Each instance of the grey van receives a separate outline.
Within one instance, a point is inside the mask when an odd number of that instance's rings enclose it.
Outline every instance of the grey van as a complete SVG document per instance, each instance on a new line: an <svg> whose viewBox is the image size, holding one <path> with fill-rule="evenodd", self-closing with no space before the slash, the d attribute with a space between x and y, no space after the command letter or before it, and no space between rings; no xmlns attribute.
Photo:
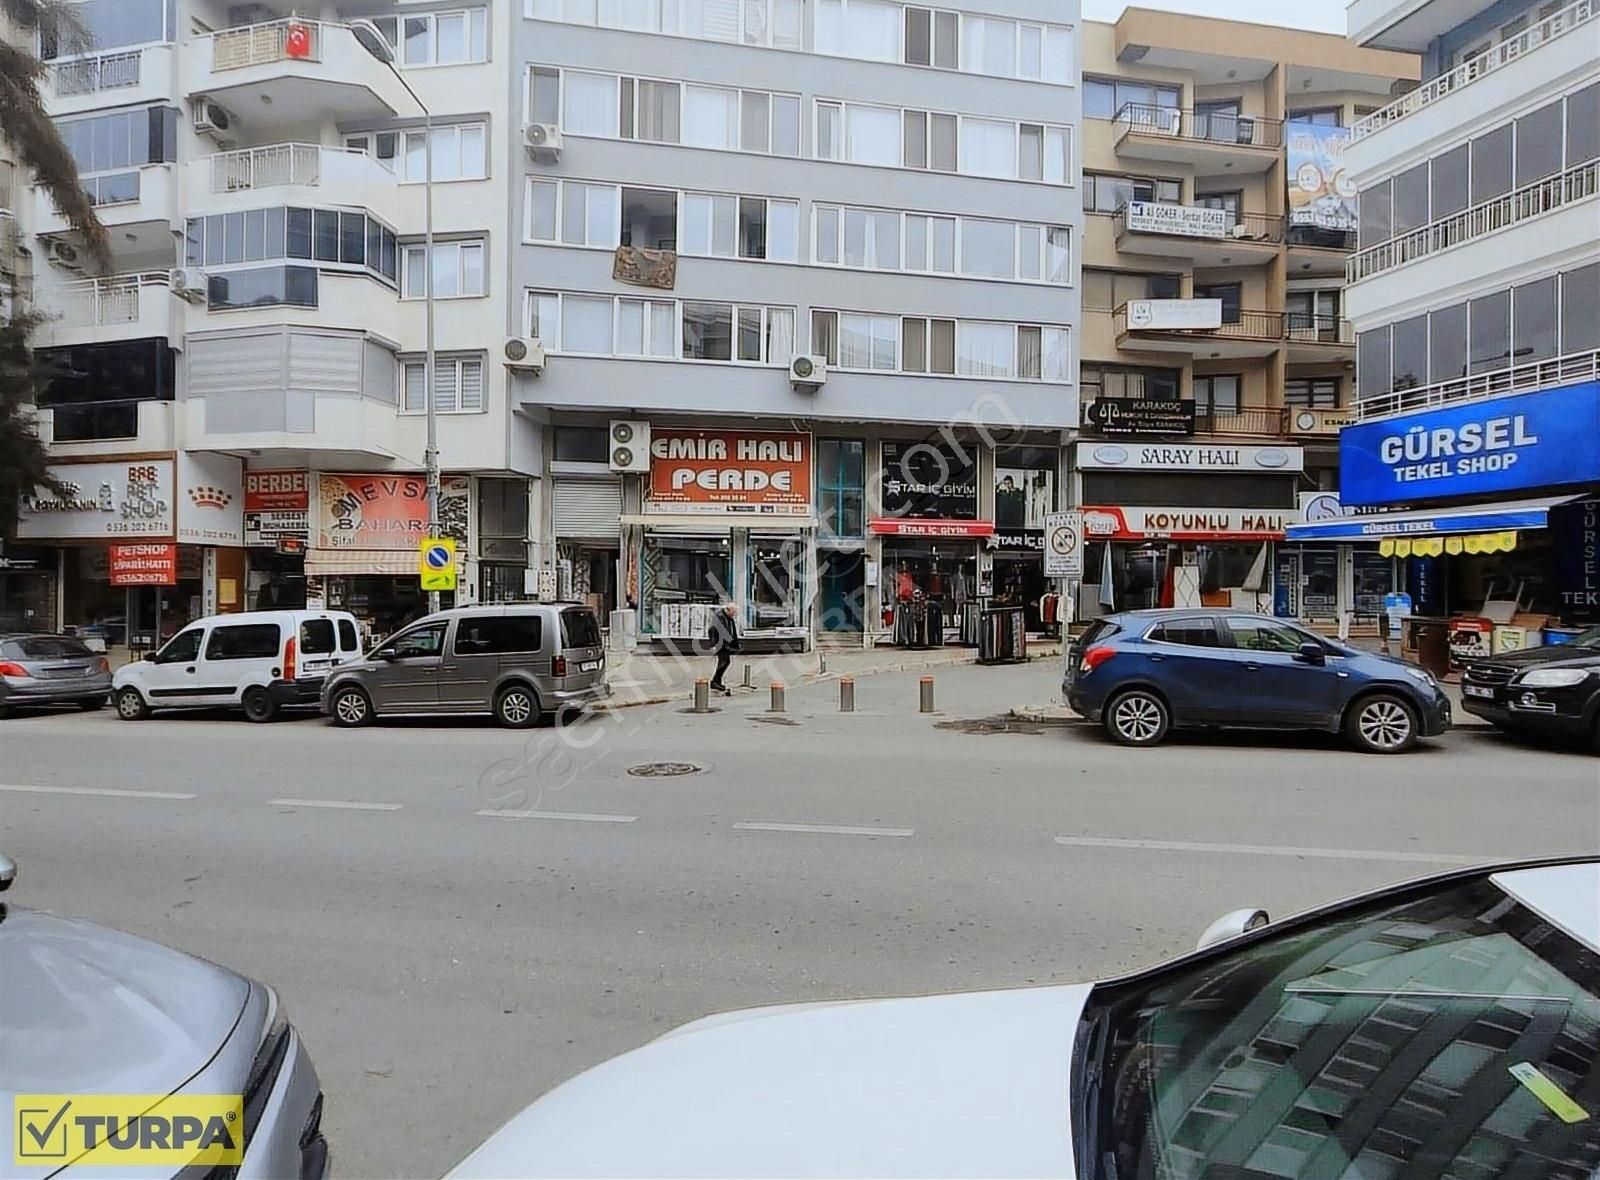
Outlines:
<svg viewBox="0 0 1600 1180"><path fill-rule="evenodd" d="M566 603L538 603L456 608L430 615L387 638L363 659L339 667L323 684L322 707L335 726L363 726L379 716L492 714L502 725L519 728L535 725L541 716L599 701L611 695L605 676L604 650L599 622L589 606Z"/></svg>

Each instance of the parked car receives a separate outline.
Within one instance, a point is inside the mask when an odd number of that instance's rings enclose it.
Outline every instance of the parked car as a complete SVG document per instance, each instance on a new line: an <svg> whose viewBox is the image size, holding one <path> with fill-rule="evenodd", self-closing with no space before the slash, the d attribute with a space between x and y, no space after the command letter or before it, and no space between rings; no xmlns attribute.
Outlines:
<svg viewBox="0 0 1600 1180"><path fill-rule="evenodd" d="M1119 613L1097 620L1068 648L1062 689L1072 709L1103 726L1112 739L1129 747L1160 744L1175 727L1231 727L1318 730L1344 734L1360 749L1389 755L1410 749L1420 737L1441 735L1451 723L1451 703L1433 676L1418 666L1337 643L1279 618L1229 610L1166 610Z"/></svg>
<svg viewBox="0 0 1600 1180"><path fill-rule="evenodd" d="M1600 752L1600 626L1577 634L1570 643L1535 647L1490 658L1470 660L1464 665L1461 684L1463 709L1517 735L1563 739L1587 739Z"/></svg>
<svg viewBox="0 0 1600 1180"><path fill-rule="evenodd" d="M1586 858L1471 869L1404 884L1274 923L1261 910L1243 909L1214 922L1193 954L1113 981L905 998L805 1003L725 1013L694 1022L567 1081L511 1119L448 1174L450 1180L567 1176L831 1177L1048 1176L1108 1180L1160 1177L1461 1176L1592 1177L1600 1163L1594 1076L1600 1040L1600 859Z"/></svg>
<svg viewBox="0 0 1600 1180"><path fill-rule="evenodd" d="M103 708L111 689L112 677L106 658L93 652L78 639L67 635L10 633L0 635L0 716L6 716L18 705L76 704L80 709L93 710Z"/></svg>
<svg viewBox="0 0 1600 1180"><path fill-rule="evenodd" d="M318 1076L298 1031L289 1023L275 990L226 969L139 937L85 922L0 904L0 1093L7 1095L243 1095L244 1163L207 1172L207 1176L320 1178L326 1174L329 1152L322 1129L323 1097ZM10 1177L78 1176L66 1158L31 1167L15 1154L29 1144L8 1099L7 1119L0 1120L0 1156ZM15 863L0 855L0 892L9 888L16 876ZM192 1176L195 1169L178 1168L173 1175Z"/></svg>
<svg viewBox="0 0 1600 1180"><path fill-rule="evenodd" d="M286 706L318 704L325 679L332 669L361 656L360 632L354 616L342 611L284 610L220 615L202 619L183 628L149 658L122 666L113 676L113 700L120 719L141 720L157 709L239 707L250 721L269 722Z"/></svg>
<svg viewBox="0 0 1600 1180"><path fill-rule="evenodd" d="M323 685L322 706L334 725L354 728L381 716L459 714L492 714L502 725L521 728L536 724L539 718L602 700L611 694L605 675L605 653L598 619L590 607L571 603L532 603L458 608L430 615L389 637L362 660L338 668Z"/></svg>

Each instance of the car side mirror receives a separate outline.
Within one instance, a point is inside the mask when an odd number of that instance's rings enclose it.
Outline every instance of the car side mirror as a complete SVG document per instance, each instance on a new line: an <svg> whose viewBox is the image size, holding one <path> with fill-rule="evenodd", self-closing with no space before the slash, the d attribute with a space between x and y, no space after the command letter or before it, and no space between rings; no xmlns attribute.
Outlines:
<svg viewBox="0 0 1600 1180"><path fill-rule="evenodd" d="M1295 658L1299 661L1313 665L1323 665L1326 661L1326 649L1319 643L1308 641L1301 644Z"/></svg>
<svg viewBox="0 0 1600 1180"><path fill-rule="evenodd" d="M1264 909L1245 908L1229 912L1212 922L1202 933L1196 945L1198 951L1237 937L1267 925L1271 919Z"/></svg>
<svg viewBox="0 0 1600 1180"><path fill-rule="evenodd" d="M370 655L369 658L375 661L384 662L392 661L395 657L396 653L394 649L386 648L375 649Z"/></svg>

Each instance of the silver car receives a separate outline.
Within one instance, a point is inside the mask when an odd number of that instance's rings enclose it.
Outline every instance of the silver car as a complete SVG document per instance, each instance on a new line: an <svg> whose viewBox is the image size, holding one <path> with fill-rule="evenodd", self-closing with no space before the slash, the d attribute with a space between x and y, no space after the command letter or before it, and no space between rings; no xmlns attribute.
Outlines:
<svg viewBox="0 0 1600 1180"><path fill-rule="evenodd" d="M367 724L377 716L491 714L504 726L519 728L535 725L541 717L599 702L611 694L605 675L605 653L598 618L589 606L569 603L532 603L457 608L430 615L386 639L363 659L340 666L328 675L322 691L322 708L336 726L351 727Z"/></svg>
<svg viewBox="0 0 1600 1180"><path fill-rule="evenodd" d="M8 1177L78 1176L71 1159L82 1147L60 1138L68 1157L45 1160L59 1124L25 1119L11 1109L13 1095L79 1096L84 1103L99 1095L243 1095L243 1163L204 1173L238 1180L285 1177L318 1180L326 1174L329 1152L321 1127L323 1100L319 1079L297 1031L287 1021L273 989L215 965L138 937L83 922L0 905L0 1098L7 1104L0 1122L0 1157ZM15 864L0 855L0 891L15 878ZM20 1163L29 1153L42 1156L38 1165ZM191 1176L193 1169L173 1168L173 1175Z"/></svg>
<svg viewBox="0 0 1600 1180"><path fill-rule="evenodd" d="M73 704L84 710L100 709L106 704L111 686L112 675L107 658L93 652L78 639L67 635L32 633L0 634L0 716L5 716L18 705Z"/></svg>

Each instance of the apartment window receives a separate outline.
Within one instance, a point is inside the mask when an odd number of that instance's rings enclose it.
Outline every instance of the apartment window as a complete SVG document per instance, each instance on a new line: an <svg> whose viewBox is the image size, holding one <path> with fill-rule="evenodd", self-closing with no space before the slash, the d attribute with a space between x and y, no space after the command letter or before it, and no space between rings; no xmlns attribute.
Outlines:
<svg viewBox="0 0 1600 1180"><path fill-rule="evenodd" d="M399 155L400 133L393 131L378 131L345 136L345 148L369 155L390 171L396 170L396 160Z"/></svg>
<svg viewBox="0 0 1600 1180"><path fill-rule="evenodd" d="M863 510L865 483L864 442L858 439L834 439L820 438L816 442L818 512L823 535L853 537L862 535L864 516Z"/></svg>
<svg viewBox="0 0 1600 1180"><path fill-rule="evenodd" d="M893 212L850 208L844 211L843 264L849 267L872 269L899 270L901 263L901 237L900 214Z"/></svg>
<svg viewBox="0 0 1600 1180"><path fill-rule="evenodd" d="M1470 141L1471 153L1472 204L1477 204L1508 192L1512 188L1513 165L1512 157L1513 127L1508 124Z"/></svg>
<svg viewBox="0 0 1600 1180"><path fill-rule="evenodd" d="M1015 278L1016 240L1016 226L1011 222L990 221L974 218L964 218L961 227L962 249L962 270L963 274L1003 278Z"/></svg>
<svg viewBox="0 0 1600 1180"><path fill-rule="evenodd" d="M527 335L542 342L547 349L557 347L560 337L561 317L560 312L561 298L558 294L550 292L529 291L527 295L526 319L527 323Z"/></svg>
<svg viewBox="0 0 1600 1180"><path fill-rule="evenodd" d="M957 69L959 65L959 37L960 15L955 12L907 6L904 10L904 62L945 69Z"/></svg>
<svg viewBox="0 0 1600 1180"><path fill-rule="evenodd" d="M438 181L481 179L487 176L486 129L482 122L435 128L432 134L433 158L433 180ZM408 183L422 183L427 177L427 145L425 132L420 131L405 132L402 181Z"/></svg>
<svg viewBox="0 0 1600 1180"><path fill-rule="evenodd" d="M916 214L905 214L905 270L949 274L955 272L956 218Z"/></svg>
<svg viewBox="0 0 1600 1180"><path fill-rule="evenodd" d="M319 272L315 267L291 266L262 267L223 273L212 273L207 275L207 302L209 310L215 311L280 305L313 308L318 307L318 286Z"/></svg>
<svg viewBox="0 0 1600 1180"><path fill-rule="evenodd" d="M1359 195L1358 225L1360 246L1366 247L1386 241L1392 236L1392 181L1386 180L1363 191Z"/></svg>
<svg viewBox="0 0 1600 1180"><path fill-rule="evenodd" d="M1069 334L1066 329L1031 325L1018 325L1016 331L1017 351L1016 374L1019 378L1063 382L1070 382L1069 346Z"/></svg>
<svg viewBox="0 0 1600 1180"><path fill-rule="evenodd" d="M903 158L901 111L891 108L819 101L817 105L817 153L820 158L850 161L854 163L899 166Z"/></svg>
<svg viewBox="0 0 1600 1180"><path fill-rule="evenodd" d="M801 0L686 0L680 5L677 0L561 0L528 0L526 11L532 18L580 24L789 49L801 49Z"/></svg>
<svg viewBox="0 0 1600 1180"><path fill-rule="evenodd" d="M608 429L601 427L573 427L557 426L554 432L554 459L559 462L582 462L607 464L610 457L610 442Z"/></svg>
<svg viewBox="0 0 1600 1180"><path fill-rule="evenodd" d="M1430 214L1433 219L1444 218L1467 207L1469 195L1469 145L1464 144L1433 159L1429 164Z"/></svg>
<svg viewBox="0 0 1600 1180"><path fill-rule="evenodd" d="M1084 208L1086 212L1113 213L1132 200L1174 203L1181 203L1182 181L1169 178L1150 178L1086 172L1083 177L1084 191Z"/></svg>
<svg viewBox="0 0 1600 1180"><path fill-rule="evenodd" d="M608 355L613 352L613 298L601 296L563 295L561 299L560 330L561 351L570 353Z"/></svg>
<svg viewBox="0 0 1600 1180"><path fill-rule="evenodd" d="M1037 124L1023 123L1018 126L1019 153L1016 176L1026 180L1042 180L1049 183L1064 183L1070 171L1070 155L1067 129L1063 127L1047 127Z"/></svg>
<svg viewBox="0 0 1600 1180"><path fill-rule="evenodd" d="M1561 171L1563 159L1563 102L1558 100L1516 120L1516 151L1515 184L1520 187Z"/></svg>
<svg viewBox="0 0 1600 1180"><path fill-rule="evenodd" d="M682 253L693 255L792 262L798 260L799 202L720 194L686 193L683 199Z"/></svg>
<svg viewBox="0 0 1600 1180"><path fill-rule="evenodd" d="M678 195L672 191L625 187L621 189L622 220L620 230L620 245L632 247L665 250L677 250L677 217Z"/></svg>
<svg viewBox="0 0 1600 1180"><path fill-rule="evenodd" d="M1387 325L1359 333L1357 337L1357 394L1364 398L1386 393L1392 390L1390 359L1391 330Z"/></svg>
<svg viewBox="0 0 1600 1180"><path fill-rule="evenodd" d="M1198 299L1216 299L1221 302L1222 324L1239 324L1242 318L1241 302L1242 294L1242 286L1238 282L1224 284L1194 284L1194 297Z"/></svg>
<svg viewBox="0 0 1600 1180"><path fill-rule="evenodd" d="M1194 380L1194 398L1197 414L1213 417L1228 415L1236 415L1240 412L1241 400L1240 394L1242 377L1236 374L1222 375L1195 375Z"/></svg>
<svg viewBox="0 0 1600 1180"><path fill-rule="evenodd" d="M905 167L951 172L957 171L958 120L955 115L913 110L903 111L903 145L902 162Z"/></svg>
<svg viewBox="0 0 1600 1180"><path fill-rule="evenodd" d="M476 413L485 410L484 363L482 357L454 357L442 355L436 357L434 377L434 406L437 413ZM405 359L401 363L402 385L402 411L409 413L425 413L426 363L421 359Z"/></svg>
<svg viewBox="0 0 1600 1180"><path fill-rule="evenodd" d="M1449 380L1465 376L1467 372L1467 337L1468 309L1464 302L1432 312L1429 316L1429 383Z"/></svg>
<svg viewBox="0 0 1600 1180"><path fill-rule="evenodd" d="M1428 316L1422 315L1392 325L1390 374L1391 388L1396 389L1414 388L1427 383L1428 343Z"/></svg>
<svg viewBox="0 0 1600 1180"><path fill-rule="evenodd" d="M1336 328L1339 314L1339 291L1291 291L1286 294L1285 308L1289 330L1302 330L1330 331Z"/></svg>
<svg viewBox="0 0 1600 1180"><path fill-rule="evenodd" d="M138 201L140 193L138 169L146 164L176 161L177 109L158 106L57 121L56 126L76 165L82 187L94 204L101 205Z"/></svg>
<svg viewBox="0 0 1600 1180"><path fill-rule="evenodd" d="M839 365L844 368L890 371L898 369L898 347L899 321L895 316L855 313L838 313Z"/></svg>
<svg viewBox="0 0 1600 1180"><path fill-rule="evenodd" d="M402 66L447 65L487 61L487 9L475 8L470 10L424 14L402 18L400 58Z"/></svg>
<svg viewBox="0 0 1600 1180"><path fill-rule="evenodd" d="M1083 82L1083 114L1085 118L1113 119L1124 106L1131 105L1175 109L1181 107L1181 88L1136 82L1084 77Z"/></svg>
<svg viewBox="0 0 1600 1180"><path fill-rule="evenodd" d="M1290 122L1319 126L1338 127L1342 125L1342 109L1337 107L1291 111L1288 118Z"/></svg>
<svg viewBox="0 0 1600 1180"><path fill-rule="evenodd" d="M902 338L902 371L913 373L954 374L956 362L956 322L952 319L913 317L903 317L901 322Z"/></svg>
<svg viewBox="0 0 1600 1180"><path fill-rule="evenodd" d="M1285 404L1291 407L1322 408L1336 408L1340 403L1340 380L1336 377L1292 378L1285 381Z"/></svg>
<svg viewBox="0 0 1600 1180"><path fill-rule="evenodd" d="M1561 277L1561 351L1566 355L1600 348L1600 263L1595 263L1563 273Z"/></svg>
<svg viewBox="0 0 1600 1180"><path fill-rule="evenodd" d="M1512 314L1513 330L1511 360L1516 364L1548 358L1557 355L1557 278L1551 277L1515 287L1512 292Z"/></svg>
<svg viewBox="0 0 1600 1180"><path fill-rule="evenodd" d="M175 37L175 13L169 0L81 0L73 5L72 16L84 33L82 49L100 52L130 46L170 41ZM62 47L56 39L40 37L40 60L50 61L60 56ZM77 53L79 46L68 44L68 54Z"/></svg>
<svg viewBox="0 0 1600 1180"><path fill-rule="evenodd" d="M1017 22L1013 20L963 13L961 55L962 67L968 71L1002 77L1016 77Z"/></svg>
<svg viewBox="0 0 1600 1180"><path fill-rule="evenodd" d="M1600 81L1570 95L1566 98L1566 166L1570 168L1577 164L1600 158Z"/></svg>
<svg viewBox="0 0 1600 1180"><path fill-rule="evenodd" d="M685 301L682 305L682 358L688 360L727 361L786 365L793 354L794 336L794 308Z"/></svg>
<svg viewBox="0 0 1600 1180"><path fill-rule="evenodd" d="M733 150L740 147L740 94L735 90L704 86L689 85L684 87L684 111L682 141L685 145Z"/></svg>
<svg viewBox="0 0 1600 1180"><path fill-rule="evenodd" d="M276 207L188 219L185 236L185 265L207 268L284 259L299 259L360 266L393 283L397 277L397 247L394 232L373 218L358 212Z"/></svg>
<svg viewBox="0 0 1600 1180"><path fill-rule="evenodd" d="M557 214L560 188L556 181L538 181L530 178L527 185L524 218L527 240L553 242L557 240Z"/></svg>
<svg viewBox="0 0 1600 1180"><path fill-rule="evenodd" d="M987 377L1009 377L1015 374L1016 346L1016 327L1010 324L976 321L960 321L957 334L957 372L963 375Z"/></svg>
<svg viewBox="0 0 1600 1180"><path fill-rule="evenodd" d="M900 60L899 28L902 12L897 5L871 0L817 0L815 21L814 48L817 53L892 62Z"/></svg>
<svg viewBox="0 0 1600 1180"><path fill-rule="evenodd" d="M619 131L618 77L614 75L565 71L561 78L561 125L566 132L579 135L616 136Z"/></svg>
<svg viewBox="0 0 1600 1180"><path fill-rule="evenodd" d="M1085 400L1096 400L1100 398L1125 399L1178 400L1181 370L1173 369L1090 364L1086 363L1080 367L1080 382Z"/></svg>
<svg viewBox="0 0 1600 1180"><path fill-rule="evenodd" d="M1178 298L1180 293L1180 277L1175 274L1166 274L1085 269L1083 273L1083 307L1089 310L1112 311L1132 300Z"/></svg>
<svg viewBox="0 0 1600 1180"><path fill-rule="evenodd" d="M482 240L434 243L432 271L435 297L440 298L478 297L485 294L485 244ZM412 244L404 247L404 299L421 299L427 296L427 280L424 265L426 245Z"/></svg>
<svg viewBox="0 0 1600 1180"><path fill-rule="evenodd" d="M1501 291L1469 301L1469 372L1476 373L1504 368L1511 362L1510 341L1510 291Z"/></svg>
<svg viewBox="0 0 1600 1180"><path fill-rule="evenodd" d="M1397 237L1429 223L1429 165L1425 162L1413 167L1395 177L1392 184L1392 233Z"/></svg>
<svg viewBox="0 0 1600 1180"><path fill-rule="evenodd" d="M672 301L620 298L617 302L617 318L615 348L617 355L671 358L677 355L677 336L676 306Z"/></svg>
<svg viewBox="0 0 1600 1180"><path fill-rule="evenodd" d="M1017 173L1017 125L1007 121L973 118L964 118L960 125L959 161L961 172L973 175L1004 177L1015 177Z"/></svg>
<svg viewBox="0 0 1600 1180"><path fill-rule="evenodd" d="M567 181L561 185L561 240L564 244L613 248L618 242L617 214L618 190L616 186Z"/></svg>
<svg viewBox="0 0 1600 1180"><path fill-rule="evenodd" d="M529 122L548 124L561 124L561 79L559 70L546 67L532 67L530 71L528 94ZM566 129L575 130L569 123Z"/></svg>
<svg viewBox="0 0 1600 1180"><path fill-rule="evenodd" d="M684 358L711 361L731 361L733 345L733 306L726 304L687 301L683 304L682 339L682 354Z"/></svg>

